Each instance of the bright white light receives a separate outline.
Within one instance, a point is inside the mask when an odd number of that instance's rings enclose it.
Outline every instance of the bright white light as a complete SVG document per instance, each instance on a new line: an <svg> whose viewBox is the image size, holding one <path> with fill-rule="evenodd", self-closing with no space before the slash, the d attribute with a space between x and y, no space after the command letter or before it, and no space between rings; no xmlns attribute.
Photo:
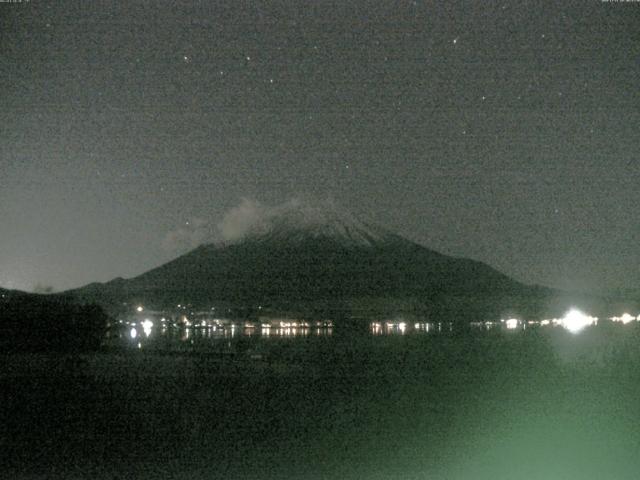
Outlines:
<svg viewBox="0 0 640 480"><path fill-rule="evenodd" d="M628 313L624 313L621 317L612 317L611 320L617 322L621 322L624 324L630 323L632 321L636 320L636 317L633 316Z"/></svg>
<svg viewBox="0 0 640 480"><path fill-rule="evenodd" d="M507 329L515 329L517 328L519 324L519 320L515 318L509 318L511 319L504 320L504 322L506 326Z"/></svg>
<svg viewBox="0 0 640 480"><path fill-rule="evenodd" d="M150 335L153 326L153 322L148 319L146 319L141 323L144 332L147 337Z"/></svg>
<svg viewBox="0 0 640 480"><path fill-rule="evenodd" d="M577 333L585 327L594 324L597 320L597 318L586 315L582 312L576 309L571 309L565 316L562 320L563 327L573 333Z"/></svg>
<svg viewBox="0 0 640 480"><path fill-rule="evenodd" d="M137 312L141 312L145 309L141 306L137 306L136 310Z"/></svg>
<svg viewBox="0 0 640 480"><path fill-rule="evenodd" d="M133 340L134 339L137 337L137 330L135 328L131 328L130 332L130 336Z"/></svg>
<svg viewBox="0 0 640 480"><path fill-rule="evenodd" d="M398 326L400 333L404 334L406 331L406 323L404 322L400 322L398 325Z"/></svg>

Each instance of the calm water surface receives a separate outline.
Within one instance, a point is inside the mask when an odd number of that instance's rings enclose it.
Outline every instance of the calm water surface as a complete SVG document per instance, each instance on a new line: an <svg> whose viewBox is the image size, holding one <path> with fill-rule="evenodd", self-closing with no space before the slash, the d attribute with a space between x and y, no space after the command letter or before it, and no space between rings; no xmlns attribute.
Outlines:
<svg viewBox="0 0 640 480"><path fill-rule="evenodd" d="M640 469L640 333L636 325L598 325L573 334L558 328L458 332L413 326L401 332L399 326L369 326L369 330L352 335L330 328L239 332L151 328L149 332L128 326L105 352L83 356L5 355L0 379L3 459L0 477L9 478L290 479L514 479L632 479Z"/></svg>

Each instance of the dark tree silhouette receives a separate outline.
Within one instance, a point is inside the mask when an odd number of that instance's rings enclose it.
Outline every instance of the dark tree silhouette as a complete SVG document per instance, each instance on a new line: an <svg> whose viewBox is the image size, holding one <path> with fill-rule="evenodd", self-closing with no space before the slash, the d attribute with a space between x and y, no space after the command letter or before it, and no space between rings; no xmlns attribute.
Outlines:
<svg viewBox="0 0 640 480"><path fill-rule="evenodd" d="M6 299L0 303L0 348L5 351L59 351L69 352L90 351L99 348L104 336L109 319L100 306L74 304L64 298L25 294Z"/></svg>

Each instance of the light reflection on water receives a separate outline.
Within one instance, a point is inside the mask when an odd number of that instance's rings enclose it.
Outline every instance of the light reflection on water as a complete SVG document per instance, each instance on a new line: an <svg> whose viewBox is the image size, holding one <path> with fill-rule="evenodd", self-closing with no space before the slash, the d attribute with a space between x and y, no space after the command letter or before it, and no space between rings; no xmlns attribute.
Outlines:
<svg viewBox="0 0 640 480"><path fill-rule="evenodd" d="M313 337L329 337L335 333L331 322L311 324L305 322L287 322L274 325L237 322L233 323L209 325L196 324L188 327L182 326L169 326L164 324L159 328L154 328L153 323L149 322L133 326L125 332L116 337L118 344L136 347L154 346L158 348L186 345L202 346L220 344L228 341L245 339L259 342L267 340L290 339ZM453 324L449 322L434 323L426 322L409 322L402 320L390 320L369 323L369 333L375 336L400 336L418 334L435 334L453 331Z"/></svg>
<svg viewBox="0 0 640 480"><path fill-rule="evenodd" d="M126 346L136 348L152 347L161 349L177 347L181 345L193 346L222 345L232 340L239 340L243 339L257 341L272 339L278 339L331 336L334 328L302 325L298 326L273 327L269 325L234 323L222 326L171 326L163 325L159 328L154 328L150 322L143 324L134 324L112 337L115 345Z"/></svg>
<svg viewBox="0 0 640 480"><path fill-rule="evenodd" d="M224 342L251 341L255 342L274 341L281 339L300 339L310 337L327 337L334 334L333 322L328 321L311 323L304 321L290 320L271 323L263 323L236 321L219 321L215 323L195 322L189 326L184 323L170 326L163 322L160 327L154 327L154 323L149 320L142 322L122 322L123 326L130 325L114 337L119 345L141 348L148 346L163 349L182 345L206 348ZM368 334L375 336L445 335L455 331L453 322L431 322L409 321L399 316L399 318L368 322ZM508 331L522 331L528 327L556 328L554 326L564 326L561 321L524 321L515 318L491 322L470 322L469 327L473 330L489 330L498 329Z"/></svg>
<svg viewBox="0 0 640 480"><path fill-rule="evenodd" d="M376 336L385 335L396 335L419 334L423 334L449 332L453 331L453 323L449 322L420 322L414 323L403 321L388 321L384 322L371 322L369 328L370 333Z"/></svg>

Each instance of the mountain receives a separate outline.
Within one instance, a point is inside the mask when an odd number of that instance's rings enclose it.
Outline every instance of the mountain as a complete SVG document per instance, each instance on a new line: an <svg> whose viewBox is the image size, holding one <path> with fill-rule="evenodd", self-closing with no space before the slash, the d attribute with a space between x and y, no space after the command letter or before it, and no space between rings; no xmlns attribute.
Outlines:
<svg viewBox="0 0 640 480"><path fill-rule="evenodd" d="M491 318L510 311L534 312L554 291L542 287L524 285L478 261L443 255L379 227L362 221L330 204L315 206L304 204L290 204L273 212L252 224L238 241L203 245L166 264L130 279L118 278L104 284L95 283L67 293L84 303L98 303L112 310L117 306L139 302L158 308L167 308L186 303L203 308L220 304L249 309L265 306L274 309L300 312L337 309L376 313L390 311L388 307L433 316L470 315Z"/></svg>

